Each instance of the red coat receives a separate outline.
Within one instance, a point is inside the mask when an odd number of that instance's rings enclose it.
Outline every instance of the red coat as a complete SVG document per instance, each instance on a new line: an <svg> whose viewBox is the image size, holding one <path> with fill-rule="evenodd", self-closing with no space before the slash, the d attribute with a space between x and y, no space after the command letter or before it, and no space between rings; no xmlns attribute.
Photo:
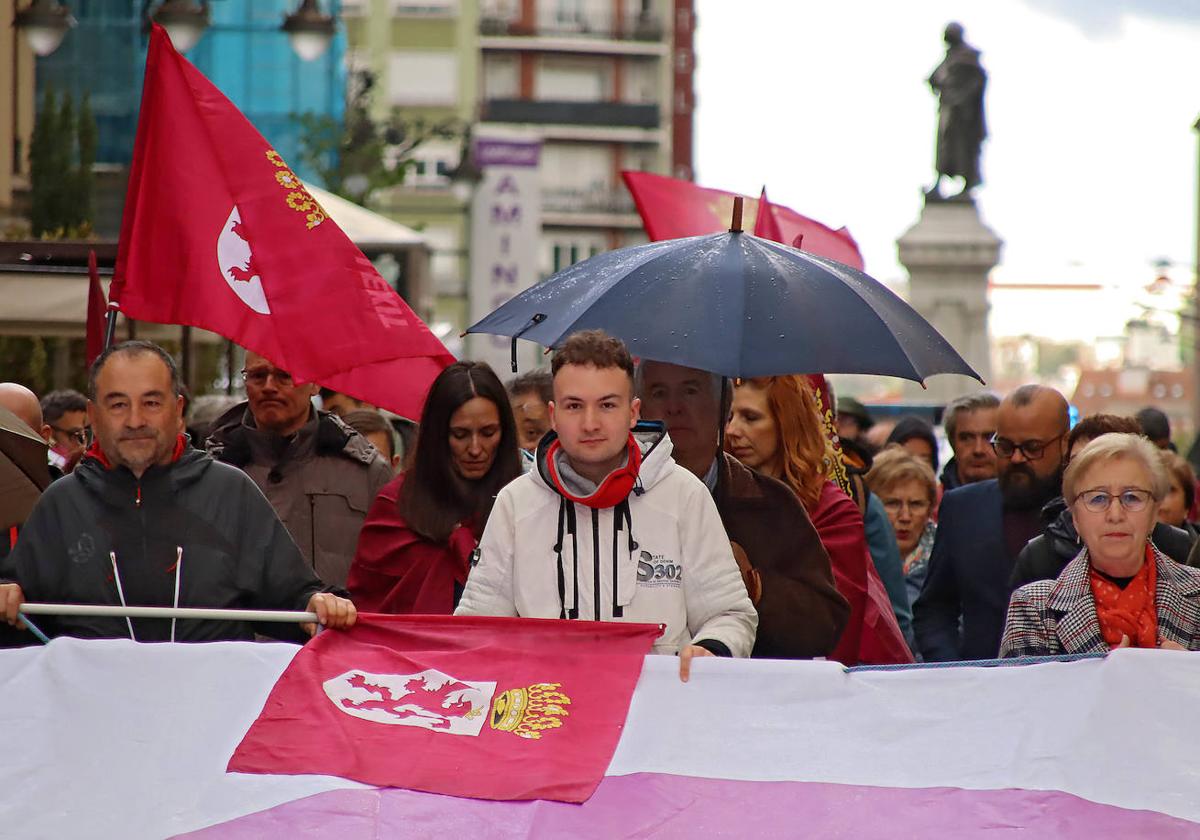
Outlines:
<svg viewBox="0 0 1200 840"><path fill-rule="evenodd" d="M831 481L826 483L816 506L809 515L830 558L836 587L850 605L850 615L844 631L830 657L847 665L912 663L913 659L896 620L889 598L868 551L861 512L853 501Z"/></svg>
<svg viewBox="0 0 1200 840"><path fill-rule="evenodd" d="M365 519L347 581L347 587L357 608L363 612L402 614L452 614L454 607L455 584L465 586L471 555L478 543L481 532L465 525L457 526L445 543L435 543L412 531L398 511L398 497L404 478L403 474L384 486L377 496Z"/></svg>

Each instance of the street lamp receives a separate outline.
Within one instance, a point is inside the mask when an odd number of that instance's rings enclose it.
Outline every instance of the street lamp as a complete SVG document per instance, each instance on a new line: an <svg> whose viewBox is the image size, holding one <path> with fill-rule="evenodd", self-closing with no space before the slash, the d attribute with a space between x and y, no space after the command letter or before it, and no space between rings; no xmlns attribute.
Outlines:
<svg viewBox="0 0 1200 840"><path fill-rule="evenodd" d="M176 50L185 54L195 45L209 25L209 12L207 1L200 5L190 0L165 0L152 15L153 21L163 27Z"/></svg>
<svg viewBox="0 0 1200 840"><path fill-rule="evenodd" d="M29 6L14 15L13 26L22 32L33 52L40 57L47 56L56 50L71 27L77 23L68 10L56 0L32 0Z"/></svg>
<svg viewBox="0 0 1200 840"><path fill-rule="evenodd" d="M294 12L286 16L281 28L289 37L293 49L302 60L311 61L322 55L328 48L335 33L336 25L332 16L323 13L317 0L302 0Z"/></svg>

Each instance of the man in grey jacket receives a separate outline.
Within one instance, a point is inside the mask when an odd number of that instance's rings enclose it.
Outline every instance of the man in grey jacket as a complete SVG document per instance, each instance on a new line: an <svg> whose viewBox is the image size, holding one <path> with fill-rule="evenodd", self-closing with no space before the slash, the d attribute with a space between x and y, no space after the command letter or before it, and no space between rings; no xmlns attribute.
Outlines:
<svg viewBox="0 0 1200 840"><path fill-rule="evenodd" d="M394 476L385 458L362 436L333 415L315 409L310 402L317 389L316 384L298 382L261 355L247 351L243 373L248 401L233 407L215 422L206 447L213 458L244 470L266 496L301 551L325 583L341 587L345 584L363 521L378 491Z"/></svg>

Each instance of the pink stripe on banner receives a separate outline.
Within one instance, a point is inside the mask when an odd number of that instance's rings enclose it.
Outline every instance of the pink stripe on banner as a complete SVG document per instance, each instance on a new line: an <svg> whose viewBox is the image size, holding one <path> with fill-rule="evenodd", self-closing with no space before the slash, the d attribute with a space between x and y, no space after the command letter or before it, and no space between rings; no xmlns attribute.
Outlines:
<svg viewBox="0 0 1200 840"><path fill-rule="evenodd" d="M493 802L449 797L397 789L341 790L315 795L183 836L188 838L257 839L263 837L337 836L338 840L411 836L528 837L569 836L575 838L796 836L861 837L937 836L962 838L1020 831L1055 838L1153 837L1157 840L1200 837L1200 824L1149 811L1132 810L1095 803L1064 792L1016 790L911 789L800 782L746 782L645 773L604 778L595 795L583 805L548 802Z"/></svg>

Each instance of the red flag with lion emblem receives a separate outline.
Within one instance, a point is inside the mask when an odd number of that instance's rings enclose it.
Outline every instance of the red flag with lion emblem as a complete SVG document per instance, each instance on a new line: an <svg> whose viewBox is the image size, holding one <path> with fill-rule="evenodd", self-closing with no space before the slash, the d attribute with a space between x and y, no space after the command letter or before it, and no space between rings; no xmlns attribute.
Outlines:
<svg viewBox="0 0 1200 840"><path fill-rule="evenodd" d="M603 777L618 742L644 659L661 630L657 625L490 617L362 615L352 630L321 632L298 653L271 691L263 710L229 761L230 772L336 775L371 784L483 799L587 801Z"/></svg>
<svg viewBox="0 0 1200 840"><path fill-rule="evenodd" d="M110 299L130 318L163 323L192 325L217 332L269 358L300 381L317 382L415 418L431 381L454 358L325 212L277 152L223 94L173 48L163 29L155 24L151 35L139 121Z"/></svg>

